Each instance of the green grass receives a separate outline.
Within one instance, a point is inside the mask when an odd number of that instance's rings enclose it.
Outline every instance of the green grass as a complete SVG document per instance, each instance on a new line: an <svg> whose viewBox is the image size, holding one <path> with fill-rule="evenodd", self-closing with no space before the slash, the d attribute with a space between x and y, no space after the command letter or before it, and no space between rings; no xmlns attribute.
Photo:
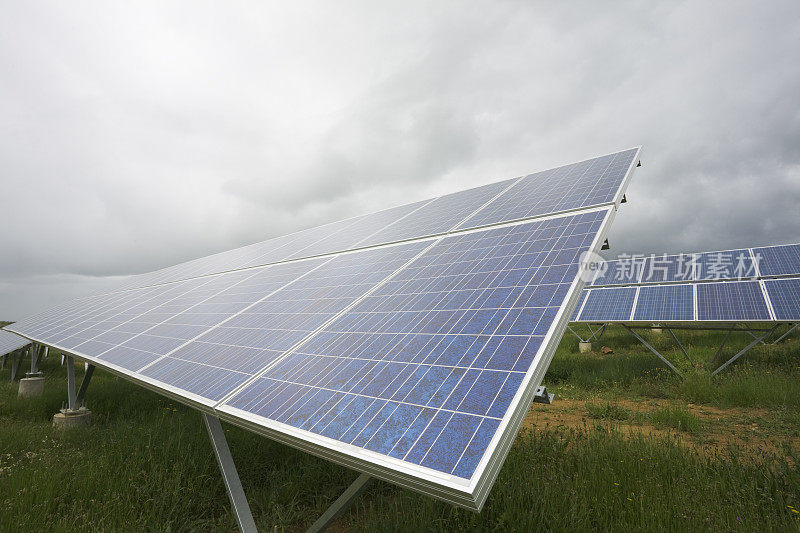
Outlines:
<svg viewBox="0 0 800 533"><path fill-rule="evenodd" d="M583 414L595 420L652 422L653 426L672 429L689 439L703 439L709 424L685 407L689 403L737 412L744 423L759 425L756 437L778 444L758 455L731 445L711 454L700 453L673 437L654 436L637 427L633 435L606 424L524 431L517 439L480 515L384 483L375 483L342 518L338 528L362 531L499 531L666 530L799 530L800 484L797 450L780 442L800 435L800 342L794 340L774 348L761 347L712 380L706 367L722 335L694 333L680 334L699 366L690 365L664 335L644 334L688 375L681 380L625 332L612 327L595 347L610 345L614 354L578 354L575 338L563 339L544 382L558 397L590 400ZM47 379L44 397L17 399L17 384L8 383L9 368L0 372L0 531L234 531L235 523L201 417L192 410L107 373L97 370L86 397L94 416L90 429L63 433L52 429L51 418L66 399L65 374L55 353L41 365ZM357 473L225 424L226 433L257 523L262 530L298 531L310 525L355 478ZM766 414L748 414L750 408L766 409ZM76 365L78 381L84 366Z"/></svg>
<svg viewBox="0 0 800 533"><path fill-rule="evenodd" d="M671 406L657 409L650 414L651 418L656 428L672 428L689 433L697 433L700 428L700 422L698 417L690 412L686 409L678 406Z"/></svg>

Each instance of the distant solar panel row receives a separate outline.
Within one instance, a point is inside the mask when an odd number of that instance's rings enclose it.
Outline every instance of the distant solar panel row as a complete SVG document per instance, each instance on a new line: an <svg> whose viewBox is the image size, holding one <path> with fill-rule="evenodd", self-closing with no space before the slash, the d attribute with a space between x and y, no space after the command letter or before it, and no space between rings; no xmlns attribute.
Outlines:
<svg viewBox="0 0 800 533"><path fill-rule="evenodd" d="M511 441L505 433L518 428L566 323L565 306L580 285L577 275L580 255L598 246L638 156L636 149L566 167L333 224L185 264L140 278L129 289L83 299L14 324L12 329L42 343L64 349L185 402L298 447L467 507L480 508ZM548 209L559 211L558 215L532 219ZM540 196L555 187L564 194ZM599 203L604 206L561 213Z"/></svg>
<svg viewBox="0 0 800 533"><path fill-rule="evenodd" d="M0 330L0 356L6 355L30 344L29 340L8 331Z"/></svg>
<svg viewBox="0 0 800 533"><path fill-rule="evenodd" d="M759 281L736 281L598 288L586 289L584 298L586 303L573 314L572 321L579 322L680 321L800 321L800 277L768 279Z"/></svg>
<svg viewBox="0 0 800 533"><path fill-rule="evenodd" d="M774 276L800 275L800 244L792 244L779 246L671 255L634 256L612 260L605 263L605 267L598 270L596 277L592 281L591 286L608 286L647 283L682 283L694 281L717 280L743 280Z"/></svg>

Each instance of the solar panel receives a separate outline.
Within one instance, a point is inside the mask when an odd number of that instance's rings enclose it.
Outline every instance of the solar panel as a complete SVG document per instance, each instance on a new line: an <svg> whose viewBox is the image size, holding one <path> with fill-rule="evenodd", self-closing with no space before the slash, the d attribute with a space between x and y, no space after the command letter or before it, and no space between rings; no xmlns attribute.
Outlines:
<svg viewBox="0 0 800 533"><path fill-rule="evenodd" d="M597 249L639 153L633 150L550 171L538 186L533 175L343 221L177 266L134 281L145 285L83 299L14 324L14 330L35 340L75 354L169 396L305 450L466 507L480 509L554 351L582 282L576 276L581 253ZM544 186L570 192L565 202L557 202L557 195L535 198ZM581 211L544 216L542 209L577 209ZM530 195L522 202L509 202L508 193L522 185L515 198ZM464 220L488 210L489 216L462 225Z"/></svg>
<svg viewBox="0 0 800 533"><path fill-rule="evenodd" d="M733 281L731 282L718 282L697 284L698 321L706 321L771 320L770 314L759 281Z"/></svg>
<svg viewBox="0 0 800 533"><path fill-rule="evenodd" d="M328 439L330 446L346 448L349 454L374 458L376 454L469 481L538 356L542 358L543 344L576 277L580 253L590 247L608 212L600 211L446 238L329 325L217 409L264 425L281 424Z"/></svg>
<svg viewBox="0 0 800 533"><path fill-rule="evenodd" d="M621 288L594 289L590 290L583 305L583 309L580 315L580 321L629 321L633 307L637 289L634 287L619 287Z"/></svg>
<svg viewBox="0 0 800 533"><path fill-rule="evenodd" d="M800 274L800 244L755 248L753 250L755 257L759 258L759 269L762 276L776 276Z"/></svg>
<svg viewBox="0 0 800 533"><path fill-rule="evenodd" d="M540 215L587 207L621 200L623 184L637 158L638 149L632 149L525 176L491 204L463 222L459 228L469 228Z"/></svg>
<svg viewBox="0 0 800 533"><path fill-rule="evenodd" d="M0 356L6 355L30 344L29 340L8 331L0 330Z"/></svg>
<svg viewBox="0 0 800 533"><path fill-rule="evenodd" d="M650 321L690 321L694 319L694 293L693 286L688 284L642 286L637 297L633 320Z"/></svg>
<svg viewBox="0 0 800 533"><path fill-rule="evenodd" d="M774 313L776 320L800 321L800 278L784 278L780 279L765 280L764 284L773 308Z"/></svg>

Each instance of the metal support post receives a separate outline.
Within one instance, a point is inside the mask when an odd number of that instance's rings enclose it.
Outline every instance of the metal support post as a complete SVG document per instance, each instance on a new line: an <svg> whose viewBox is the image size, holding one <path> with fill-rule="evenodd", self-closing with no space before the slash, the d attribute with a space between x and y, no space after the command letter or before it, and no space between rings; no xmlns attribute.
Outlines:
<svg viewBox="0 0 800 533"><path fill-rule="evenodd" d="M76 391L75 386L75 382L74 361L72 356L66 356L67 372L68 403L68 410L73 411L78 409Z"/></svg>
<svg viewBox="0 0 800 533"><path fill-rule="evenodd" d="M352 502L356 498L362 494L368 487L373 478L369 474L362 473L344 492L319 518L307 531L307 533L317 533L323 531L333 523L346 509Z"/></svg>
<svg viewBox="0 0 800 533"><path fill-rule="evenodd" d="M800 326L800 323L796 323L785 333L773 342L770 344L774 345L776 344L785 338L794 331Z"/></svg>
<svg viewBox="0 0 800 533"><path fill-rule="evenodd" d="M18 371L22 357L22 351L18 351L12 354L11 380L12 382L16 379L16 375Z"/></svg>
<svg viewBox="0 0 800 533"><path fill-rule="evenodd" d="M37 367L39 348L38 344L32 344L30 350L31 357L30 368L30 375L33 375L37 373Z"/></svg>
<svg viewBox="0 0 800 533"><path fill-rule="evenodd" d="M88 365L81 384L76 397L76 403L79 407L83 404L85 396L86 391L88 387L94 371L95 367L94 365Z"/></svg>
<svg viewBox="0 0 800 533"><path fill-rule="evenodd" d="M774 331L778 327L777 323L773 328L768 331L761 336L757 338L743 349L735 355L722 365L716 369L711 373L711 377L715 376L718 373L728 366L736 360L742 355L748 351L754 346L760 342Z"/></svg>
<svg viewBox="0 0 800 533"><path fill-rule="evenodd" d="M744 331L749 334L753 339L757 338L756 334L751 330L747 324L742 324L741 326L743 331ZM761 344L767 345L766 344L762 339Z"/></svg>
<svg viewBox="0 0 800 533"><path fill-rule="evenodd" d="M680 376L683 377L682 373L671 363L645 340L632 329L628 325L622 324L627 330L643 344L653 353L658 357L670 368L676 373Z"/></svg>
<svg viewBox="0 0 800 533"><path fill-rule="evenodd" d="M0 356L0 370L4 370L7 358L7 354L3 354L5 355Z"/></svg>
<svg viewBox="0 0 800 533"><path fill-rule="evenodd" d="M679 341L673 331L668 326L666 329L670 334L674 341L681 350L685 356L689 363L693 365L693 361L692 360L685 349Z"/></svg>
<svg viewBox="0 0 800 533"><path fill-rule="evenodd" d="M240 530L244 533L257 532L256 526L248 503L245 495L219 419L207 413L203 413L203 417L222 475L225 486Z"/></svg>

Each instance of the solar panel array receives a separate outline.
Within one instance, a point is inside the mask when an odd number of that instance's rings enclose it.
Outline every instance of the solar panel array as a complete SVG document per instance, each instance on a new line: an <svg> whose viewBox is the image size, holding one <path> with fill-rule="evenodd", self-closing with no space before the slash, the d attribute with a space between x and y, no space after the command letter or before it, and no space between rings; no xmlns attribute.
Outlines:
<svg viewBox="0 0 800 533"><path fill-rule="evenodd" d="M16 323L10 328L36 341L66 350L169 396L302 449L466 507L479 510L548 365L580 290L579 261L584 252L598 248L638 158L638 148L535 174L322 226L133 278L119 291L85 298Z"/></svg>
<svg viewBox="0 0 800 533"><path fill-rule="evenodd" d="M579 322L668 322L800 321L800 244L699 253L625 258L606 262L608 267L599 269L589 288L585 289L579 306L573 314L572 321Z"/></svg>
<svg viewBox="0 0 800 533"><path fill-rule="evenodd" d="M8 331L0 330L0 356L6 355L30 344L29 340Z"/></svg>

